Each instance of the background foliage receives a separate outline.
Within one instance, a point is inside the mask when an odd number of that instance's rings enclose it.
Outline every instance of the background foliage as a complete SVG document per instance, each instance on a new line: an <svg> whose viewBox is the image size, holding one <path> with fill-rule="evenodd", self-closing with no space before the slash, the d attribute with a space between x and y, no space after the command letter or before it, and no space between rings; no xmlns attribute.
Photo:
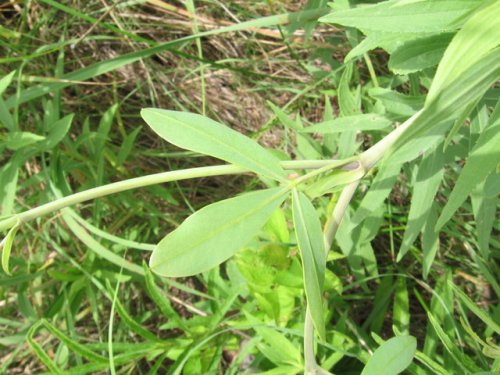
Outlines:
<svg viewBox="0 0 500 375"><path fill-rule="evenodd" d="M500 109L498 105L499 45L498 3L472 0L412 2L388 10L387 2L364 9L346 1L270 2L256 2L77 1L10 1L0 4L0 94L0 214L6 216L85 189L146 174L220 163L214 159L165 143L140 119L141 108L156 107L203 114L256 140L281 160L345 158L360 153L387 135L394 126L425 109L410 133L397 144L397 152L361 183L328 256L324 282L325 330L316 350L318 363L334 374L369 374L386 373L433 374L492 373L499 370L498 256L497 222ZM263 231L225 264L193 277L174 279L156 278L145 265L156 243L195 211L216 201L272 184L270 178L280 168L257 160L263 179L247 174L179 181L111 195L23 225L14 239L10 256L4 249L0 275L0 373L226 374L247 373L290 374L303 372L302 348L305 296L301 262L292 225L299 209L310 210L299 194L272 214ZM326 190L334 194L313 201L323 224L329 218L341 190L324 179L308 187L308 196L321 197ZM399 363L392 368L386 365L388 355L398 353Z"/></svg>

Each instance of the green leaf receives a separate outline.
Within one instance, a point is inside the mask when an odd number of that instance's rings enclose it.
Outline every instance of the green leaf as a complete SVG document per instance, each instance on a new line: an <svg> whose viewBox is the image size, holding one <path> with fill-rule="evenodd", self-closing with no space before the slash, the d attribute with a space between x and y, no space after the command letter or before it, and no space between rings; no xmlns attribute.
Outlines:
<svg viewBox="0 0 500 375"><path fill-rule="evenodd" d="M411 204L408 216L408 221L400 249L396 261L400 261L407 252L417 237L418 234L422 229L428 218L431 208L434 203L434 199L444 174L443 163L444 165L444 156L441 151L441 146L426 156L420 164L415 182L413 184L413 196L411 200Z"/></svg>
<svg viewBox="0 0 500 375"><path fill-rule="evenodd" d="M17 71L13 71L11 72L0 79L0 95L2 95L7 88L11 83L13 79L16 72Z"/></svg>
<svg viewBox="0 0 500 375"><path fill-rule="evenodd" d="M415 338L411 336L397 336L388 340L377 349L368 361L361 374L362 375L395 375L400 373L406 369L411 363L416 352L416 348L417 342Z"/></svg>
<svg viewBox="0 0 500 375"><path fill-rule="evenodd" d="M360 29L366 34L370 32L419 33L423 33L440 32L454 29L450 25L454 20L461 16L480 3L480 1L456 0L450 0L430 1L424 0L408 1L392 0L373 5L361 6L350 9L335 11L319 19L319 21L353 27Z"/></svg>
<svg viewBox="0 0 500 375"><path fill-rule="evenodd" d="M350 83L353 75L354 63L347 63L340 79L337 92L338 96L337 100L338 102L341 117L356 115L361 113L361 99L359 94L359 90L355 93L352 92L350 88ZM338 157L341 159L346 158L353 155L359 145L356 141L356 131L346 131L341 133L338 143Z"/></svg>
<svg viewBox="0 0 500 375"><path fill-rule="evenodd" d="M316 181L306 188L306 194L312 198L315 198L334 191L338 190L347 185L355 181L360 180L364 176L366 172L361 168L357 168L349 171L345 170L338 170L330 172L327 176L323 177Z"/></svg>
<svg viewBox="0 0 500 375"><path fill-rule="evenodd" d="M383 116L375 114L363 114L359 115L355 115L343 117L332 120L319 123L306 128L300 131L308 133L335 133L347 131L355 131L378 130L386 128L391 125L391 120L390 120Z"/></svg>
<svg viewBox="0 0 500 375"><path fill-rule="evenodd" d="M116 300L116 310L120 317L123 323L131 330L147 340L153 342L164 343L164 341L159 338L153 333L144 327L132 317L120 302L119 300Z"/></svg>
<svg viewBox="0 0 500 375"><path fill-rule="evenodd" d="M494 331L498 334L500 334L500 325L494 321L493 314L489 314L476 305L461 289L455 285L453 285L453 290L454 292L468 309L482 321L486 324L486 326Z"/></svg>
<svg viewBox="0 0 500 375"><path fill-rule="evenodd" d="M197 114L157 109L142 109L141 115L151 128L162 138L179 147L198 152L218 158L248 169L262 175L279 180L283 180L286 174L279 164L279 160L272 155L253 140L213 120Z"/></svg>
<svg viewBox="0 0 500 375"><path fill-rule="evenodd" d="M301 121L295 121L290 118L284 111L274 104L272 102L268 101L267 103L278 119L285 127L292 129L299 130L303 128L303 125L299 122Z"/></svg>
<svg viewBox="0 0 500 375"><path fill-rule="evenodd" d="M256 235L273 213L281 204L287 196L288 190L283 188L274 188L249 193L215 203L205 207L191 215L176 229L159 242L152 254L150 261L150 269L159 275L167 277L180 277L194 275L208 270L220 264L232 256Z"/></svg>
<svg viewBox="0 0 500 375"><path fill-rule="evenodd" d="M260 344L259 348L266 357L276 365L289 365L293 366L297 369L302 367L302 360L300 351L295 344L290 341L282 334L273 329L265 327L257 327L255 330L259 336L263 338L266 344Z"/></svg>
<svg viewBox="0 0 500 375"><path fill-rule="evenodd" d="M62 209L62 217L65 222L73 233L79 239L92 251L101 257L116 265L134 273L142 275L144 271L141 267L128 261L121 256L116 254L103 246L97 241L73 218L70 209Z"/></svg>
<svg viewBox="0 0 500 375"><path fill-rule="evenodd" d="M381 205L390 193L398 176L401 169L401 164L392 164L388 163L381 166L370 188L363 198L359 206L351 220L353 226L357 226Z"/></svg>
<svg viewBox="0 0 500 375"><path fill-rule="evenodd" d="M59 375L63 375L64 373L57 365L48 355L43 349L41 345L37 343L33 337L34 333L38 328L41 323L39 322L33 325L29 330L26 336L29 345L35 354L38 358L47 368L51 374Z"/></svg>
<svg viewBox="0 0 500 375"><path fill-rule="evenodd" d="M440 63L428 94L427 98L427 102L433 101L445 87L449 85L456 80L471 67L481 60L500 44L500 28L498 23L498 19L500 12L500 2L494 1L488 6L479 11L469 18L451 42L444 55ZM445 3L447 1L440 1L438 2L429 2L434 4ZM498 58L493 64L500 65Z"/></svg>
<svg viewBox="0 0 500 375"><path fill-rule="evenodd" d="M485 131L480 136L474 148L467 159L466 163L458 177L453 190L448 199L447 203L443 209L437 223L437 228L442 228L445 223L451 218L454 212L458 209L468 196L478 184L485 180L490 173L496 173L495 168L499 162L500 158L500 147L497 146L500 144L500 121L499 121L487 127Z"/></svg>
<svg viewBox="0 0 500 375"><path fill-rule="evenodd" d="M391 70L397 74L407 74L419 71L438 65L444 53L454 34L449 33L445 33L407 41L409 42L404 43L394 51L391 54L388 66Z"/></svg>
<svg viewBox="0 0 500 375"><path fill-rule="evenodd" d="M461 368L461 372L466 373L472 372L476 372L480 369L475 363L473 359L462 351L458 347L453 339L447 334L443 328L443 322L439 320L428 310L427 316L430 323L434 329L438 337L446 350L450 355L454 362Z"/></svg>
<svg viewBox="0 0 500 375"><path fill-rule="evenodd" d="M404 277L399 277L396 282L396 286L394 294L393 315L393 323L402 334L409 334L410 320L410 312L409 299L407 287L406 278Z"/></svg>
<svg viewBox="0 0 500 375"><path fill-rule="evenodd" d="M314 207L308 198L302 193L294 189L292 193L292 209L294 226L296 231L298 246L301 254L305 289L308 305L314 325L320 337L325 340L325 324L323 310L323 290L325 275L326 260L323 237L320 220Z"/></svg>
<svg viewBox="0 0 500 375"><path fill-rule="evenodd" d="M17 150L44 140L46 138L29 132L13 131L8 134L7 140L7 147L12 150Z"/></svg>
<svg viewBox="0 0 500 375"><path fill-rule="evenodd" d="M500 178L500 173L491 173L486 180L475 188L471 195L471 199L476 226L476 234L478 242L478 246L481 253L484 258L487 260L490 254L489 243L494 223L496 219L498 195L500 191L500 187L496 189L492 195L488 194L488 190L496 182L493 180Z"/></svg>
<svg viewBox="0 0 500 375"><path fill-rule="evenodd" d="M46 137L46 140L41 142L36 146L48 151L52 150L55 146L61 142L70 129L74 114L70 114L58 120L51 124L49 132Z"/></svg>
<svg viewBox="0 0 500 375"><path fill-rule="evenodd" d="M497 80L500 73L500 48L497 48L473 65L450 84L444 87L442 91L437 94L435 98L431 101L427 99L423 110L414 121L411 126L407 129L397 141L393 147L395 149L401 148L401 146L411 140L413 142L423 136L431 136L437 134L433 142L426 142L429 148L442 138L444 138L444 132L448 127L445 121L456 118L461 115L463 109L483 96L487 89ZM440 128L443 124L447 126L442 129Z"/></svg>
<svg viewBox="0 0 500 375"><path fill-rule="evenodd" d="M19 153L16 153L0 170L0 215L8 215L12 213L14 206L16 192L19 173L19 168L21 164L22 158L18 157Z"/></svg>
<svg viewBox="0 0 500 375"><path fill-rule="evenodd" d="M405 119L415 114L418 110L422 108L425 102L425 96L410 96L385 88L371 88L369 91L369 95L374 98L380 100L386 109L387 112L393 114L398 115L398 118Z"/></svg>
<svg viewBox="0 0 500 375"><path fill-rule="evenodd" d="M2 256L1 260L2 268L6 274L10 275L9 264L10 256L13 243L16 234L20 227L20 222L19 222L11 228L6 236L0 243L0 251L2 251Z"/></svg>
<svg viewBox="0 0 500 375"><path fill-rule="evenodd" d="M164 316L169 319L174 321L180 328L186 331L188 330L186 325L171 305L169 299L163 294L161 290L156 284L154 280L154 277L147 265L143 263L143 267L145 274L145 279L146 289L149 295Z"/></svg>
<svg viewBox="0 0 500 375"><path fill-rule="evenodd" d="M429 212L424 226L422 232L422 240L421 240L423 256L422 263L422 272L424 279L427 279L428 275L430 271L436 255L439 248L439 232L436 228L436 224L438 217L437 209L436 205L432 205Z"/></svg>

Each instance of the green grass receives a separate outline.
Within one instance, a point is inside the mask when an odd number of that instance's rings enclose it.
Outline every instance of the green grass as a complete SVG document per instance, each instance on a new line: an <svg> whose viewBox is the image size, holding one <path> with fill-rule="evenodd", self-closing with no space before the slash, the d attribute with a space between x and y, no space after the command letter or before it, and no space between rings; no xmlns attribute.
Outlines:
<svg viewBox="0 0 500 375"><path fill-rule="evenodd" d="M323 307L325 327L324 339L317 338L312 354L301 344L316 340L304 326L306 299L312 293L299 254L303 246L295 237L291 202L286 201L254 238L232 258L221 265L190 277L164 278L152 273L147 264L156 244L192 214L207 205L252 190L275 186L271 175L231 174L159 183L100 197L22 224L13 241L10 255L4 248L0 278L0 374L30 373L93 374L299 374L310 364L311 357L332 374L371 374L392 346L412 353L415 337L417 350L401 370L405 374L492 374L500 370L499 327L498 224L495 220L498 198L498 146L489 141L498 137L498 90L487 85L499 65L492 53L479 60L467 55L461 63L473 62L471 71L448 70L431 94L443 96L411 136L416 138L437 122L446 123L434 152L416 153L428 140L395 154L394 162L383 161L360 182L329 252L322 294L315 294L315 313ZM87 189L156 173L221 164L215 158L179 148L161 139L140 116L141 109L152 107L203 114L259 142L278 159L341 159L362 153L423 106L438 63L398 76L392 69L409 69L401 64L405 50L395 57L380 48L360 52L350 64L343 59L365 36L340 15L332 24L315 22L330 11L325 1L294 2L290 1L222 2L213 0L180 2L167 1L87 2L41 0L0 4L0 228L16 214ZM314 213L325 227L342 200L339 177L324 174L302 190L314 197ZM309 133L300 129L315 124L342 126L342 117L363 114L382 116L376 127L359 121L363 134L354 131ZM470 102L449 99L470 87L463 84L447 87L454 75L471 74ZM494 35L471 43L477 56L498 43ZM316 221L303 218L299 224L305 228L316 228ZM484 86L472 84L483 73ZM191 145L183 147L215 155Z"/></svg>

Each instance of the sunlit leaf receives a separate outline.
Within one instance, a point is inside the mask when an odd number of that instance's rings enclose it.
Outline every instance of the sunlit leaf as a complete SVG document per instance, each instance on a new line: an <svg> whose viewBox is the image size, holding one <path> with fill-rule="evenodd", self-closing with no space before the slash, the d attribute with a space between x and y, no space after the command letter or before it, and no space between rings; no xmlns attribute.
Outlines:
<svg viewBox="0 0 500 375"><path fill-rule="evenodd" d="M500 12L500 2L494 1L488 6L487 6L470 17L452 40L441 61L438 68L427 97L427 102L433 101L442 90L456 80L472 66L481 60L500 44L500 30L498 19ZM436 2L426 2L432 4L446 3L446 1L440 1ZM460 4L467 3L464 1L454 1L451 3ZM494 65L500 65L498 58Z"/></svg>
<svg viewBox="0 0 500 375"><path fill-rule="evenodd" d="M162 138L179 147L209 155L249 169L259 174L276 179L282 180L285 173L279 164L278 160L254 141L239 133L215 121L197 114L156 109L142 109L141 115L151 128Z"/></svg>
<svg viewBox="0 0 500 375"><path fill-rule="evenodd" d="M324 22L338 24L357 28L361 30L365 33L377 31L384 32L404 33L406 32L423 33L440 32L449 30L453 30L454 26L449 26L453 21L481 3L478 1L456 0L426 1L427 0L407 1L391 0L372 5L360 6L351 9L335 11L324 17L320 18L320 22Z"/></svg>
<svg viewBox="0 0 500 375"><path fill-rule="evenodd" d="M7 141L7 147L12 150L17 150L37 143L44 140L45 137L29 132L13 131L8 134Z"/></svg>
<svg viewBox="0 0 500 375"><path fill-rule="evenodd" d="M361 375L397 375L406 369L411 363L416 352L416 348L417 342L415 338L411 336L397 336L388 340L377 349L367 363L362 372Z"/></svg>
<svg viewBox="0 0 500 375"><path fill-rule="evenodd" d="M390 58L388 66L394 72L398 74L407 74L419 71L438 65L445 51L453 36L451 33L444 33L408 41L392 52Z"/></svg>
<svg viewBox="0 0 500 375"><path fill-rule="evenodd" d="M323 290L325 275L326 260L324 247L324 243L320 220L315 208L306 196L302 193L294 189L292 195L292 208L294 225L296 232L298 244L302 260L305 289L308 305L314 325L321 338L325 339L325 324L323 310Z"/></svg>
<svg viewBox="0 0 500 375"><path fill-rule="evenodd" d="M220 264L232 256L250 240L254 237L284 200L287 195L288 190L281 187L248 193L209 205L196 212L189 217L177 228L160 241L152 253L150 264L152 271L162 276L171 277L178 277L189 276L206 271Z"/></svg>

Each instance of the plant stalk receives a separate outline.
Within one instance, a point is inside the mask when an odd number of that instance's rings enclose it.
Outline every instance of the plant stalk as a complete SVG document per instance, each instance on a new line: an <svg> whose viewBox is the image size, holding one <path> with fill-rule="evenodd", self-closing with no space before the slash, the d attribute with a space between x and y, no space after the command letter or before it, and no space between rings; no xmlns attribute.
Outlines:
<svg viewBox="0 0 500 375"><path fill-rule="evenodd" d="M8 229L14 226L18 221L22 223L30 221L37 218L76 204L124 191L162 183L195 178L236 174L251 172L249 170L235 165L226 164L228 165L220 165L179 170L159 173L130 179L109 184L97 187L67 196L12 216L0 221L0 232ZM338 163L338 160L298 160L296 161L284 161L280 163L284 169L316 169Z"/></svg>
<svg viewBox="0 0 500 375"><path fill-rule="evenodd" d="M309 306L307 306L306 311L306 316L304 324L304 359L305 365L304 369L305 375L316 375L316 370L318 366L316 363L314 349L314 328L312 318L310 312Z"/></svg>
<svg viewBox="0 0 500 375"><path fill-rule="evenodd" d="M408 119L402 124L382 139L377 143L361 154L359 160L363 166L366 172L370 171L382 158L390 154L394 145L397 141L410 126L415 122L422 112L424 110L420 110Z"/></svg>

